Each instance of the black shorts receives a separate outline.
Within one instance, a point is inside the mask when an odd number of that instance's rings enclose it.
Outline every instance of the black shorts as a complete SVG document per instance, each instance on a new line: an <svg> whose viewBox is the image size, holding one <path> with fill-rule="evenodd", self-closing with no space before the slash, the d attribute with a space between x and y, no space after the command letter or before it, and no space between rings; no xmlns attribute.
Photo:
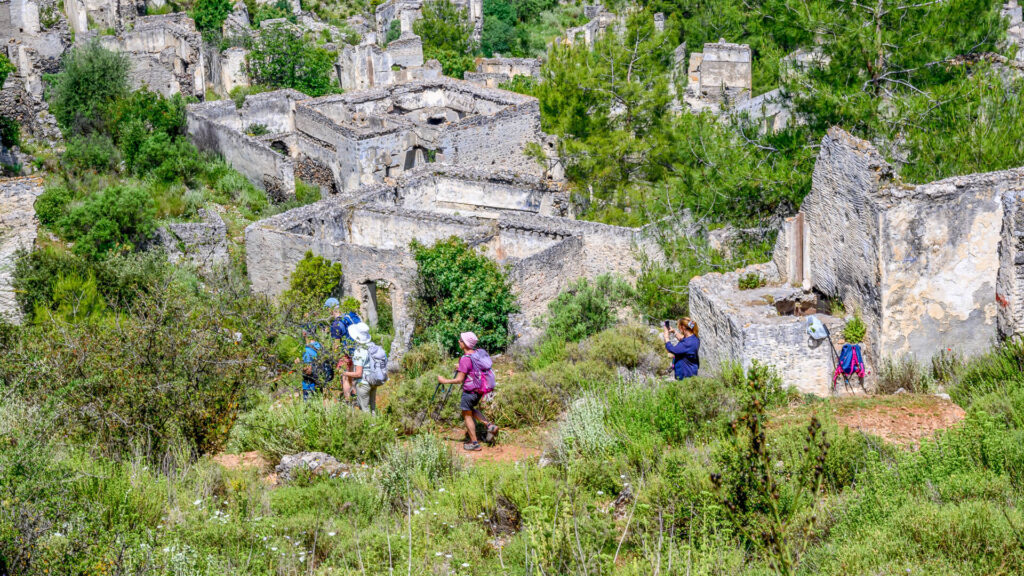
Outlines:
<svg viewBox="0 0 1024 576"><path fill-rule="evenodd" d="M481 397L480 394L473 392L469 392L463 391L461 395L460 408L461 411L470 411L475 410L480 401Z"/></svg>

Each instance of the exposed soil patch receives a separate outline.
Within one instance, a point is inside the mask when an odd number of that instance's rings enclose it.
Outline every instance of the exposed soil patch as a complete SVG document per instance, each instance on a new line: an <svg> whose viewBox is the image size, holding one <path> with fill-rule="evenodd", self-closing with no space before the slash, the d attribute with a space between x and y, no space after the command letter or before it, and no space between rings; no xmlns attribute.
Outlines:
<svg viewBox="0 0 1024 576"><path fill-rule="evenodd" d="M212 458L214 462L229 470L235 470L249 468L253 468L265 473L271 469L270 463L257 451L251 451L238 454L228 454L222 453L217 455Z"/></svg>
<svg viewBox="0 0 1024 576"><path fill-rule="evenodd" d="M909 398L907 402L891 403L863 406L838 406L837 422L849 428L877 436L893 444L904 446L915 446L924 438L929 437L938 430L945 429L953 426L964 418L965 412L961 407L947 400L933 396L918 396Z"/></svg>

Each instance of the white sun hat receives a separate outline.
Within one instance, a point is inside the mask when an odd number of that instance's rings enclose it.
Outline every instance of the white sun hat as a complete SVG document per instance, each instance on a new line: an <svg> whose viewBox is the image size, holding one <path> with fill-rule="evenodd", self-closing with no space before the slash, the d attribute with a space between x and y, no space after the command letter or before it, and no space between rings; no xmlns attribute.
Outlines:
<svg viewBox="0 0 1024 576"><path fill-rule="evenodd" d="M348 329L349 336L358 344L368 344L371 340L369 327L365 322L360 322L350 326Z"/></svg>

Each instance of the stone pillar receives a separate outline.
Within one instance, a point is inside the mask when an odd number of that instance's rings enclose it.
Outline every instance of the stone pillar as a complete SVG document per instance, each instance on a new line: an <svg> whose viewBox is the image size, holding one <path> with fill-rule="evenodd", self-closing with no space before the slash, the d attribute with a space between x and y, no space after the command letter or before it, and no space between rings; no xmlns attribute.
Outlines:
<svg viewBox="0 0 1024 576"><path fill-rule="evenodd" d="M1024 190L1008 191L1003 196L1003 218L999 251L999 267L997 275L996 298L997 306L997 329L1000 337L1005 338L1021 333L1024 328L1024 207L1020 204L1024 195Z"/></svg>

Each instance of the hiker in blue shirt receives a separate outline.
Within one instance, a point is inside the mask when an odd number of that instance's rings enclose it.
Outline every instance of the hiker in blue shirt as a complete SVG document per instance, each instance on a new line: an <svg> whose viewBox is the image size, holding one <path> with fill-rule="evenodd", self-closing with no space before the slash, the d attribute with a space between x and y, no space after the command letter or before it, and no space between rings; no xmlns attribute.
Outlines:
<svg viewBox="0 0 1024 576"><path fill-rule="evenodd" d="M296 358L295 363L302 362L302 394L303 400L308 400L316 391L318 374L317 367L315 366L319 353L322 348L320 343L315 340L315 335L309 332L304 332L306 342L301 359Z"/></svg>
<svg viewBox="0 0 1024 576"><path fill-rule="evenodd" d="M677 321L678 331L670 328L667 320L663 328L663 337L667 351L673 355L673 367L676 380L681 380L698 375L699 366L699 355L700 341L698 335L699 328L692 319L685 317ZM672 344L672 335L678 341Z"/></svg>

